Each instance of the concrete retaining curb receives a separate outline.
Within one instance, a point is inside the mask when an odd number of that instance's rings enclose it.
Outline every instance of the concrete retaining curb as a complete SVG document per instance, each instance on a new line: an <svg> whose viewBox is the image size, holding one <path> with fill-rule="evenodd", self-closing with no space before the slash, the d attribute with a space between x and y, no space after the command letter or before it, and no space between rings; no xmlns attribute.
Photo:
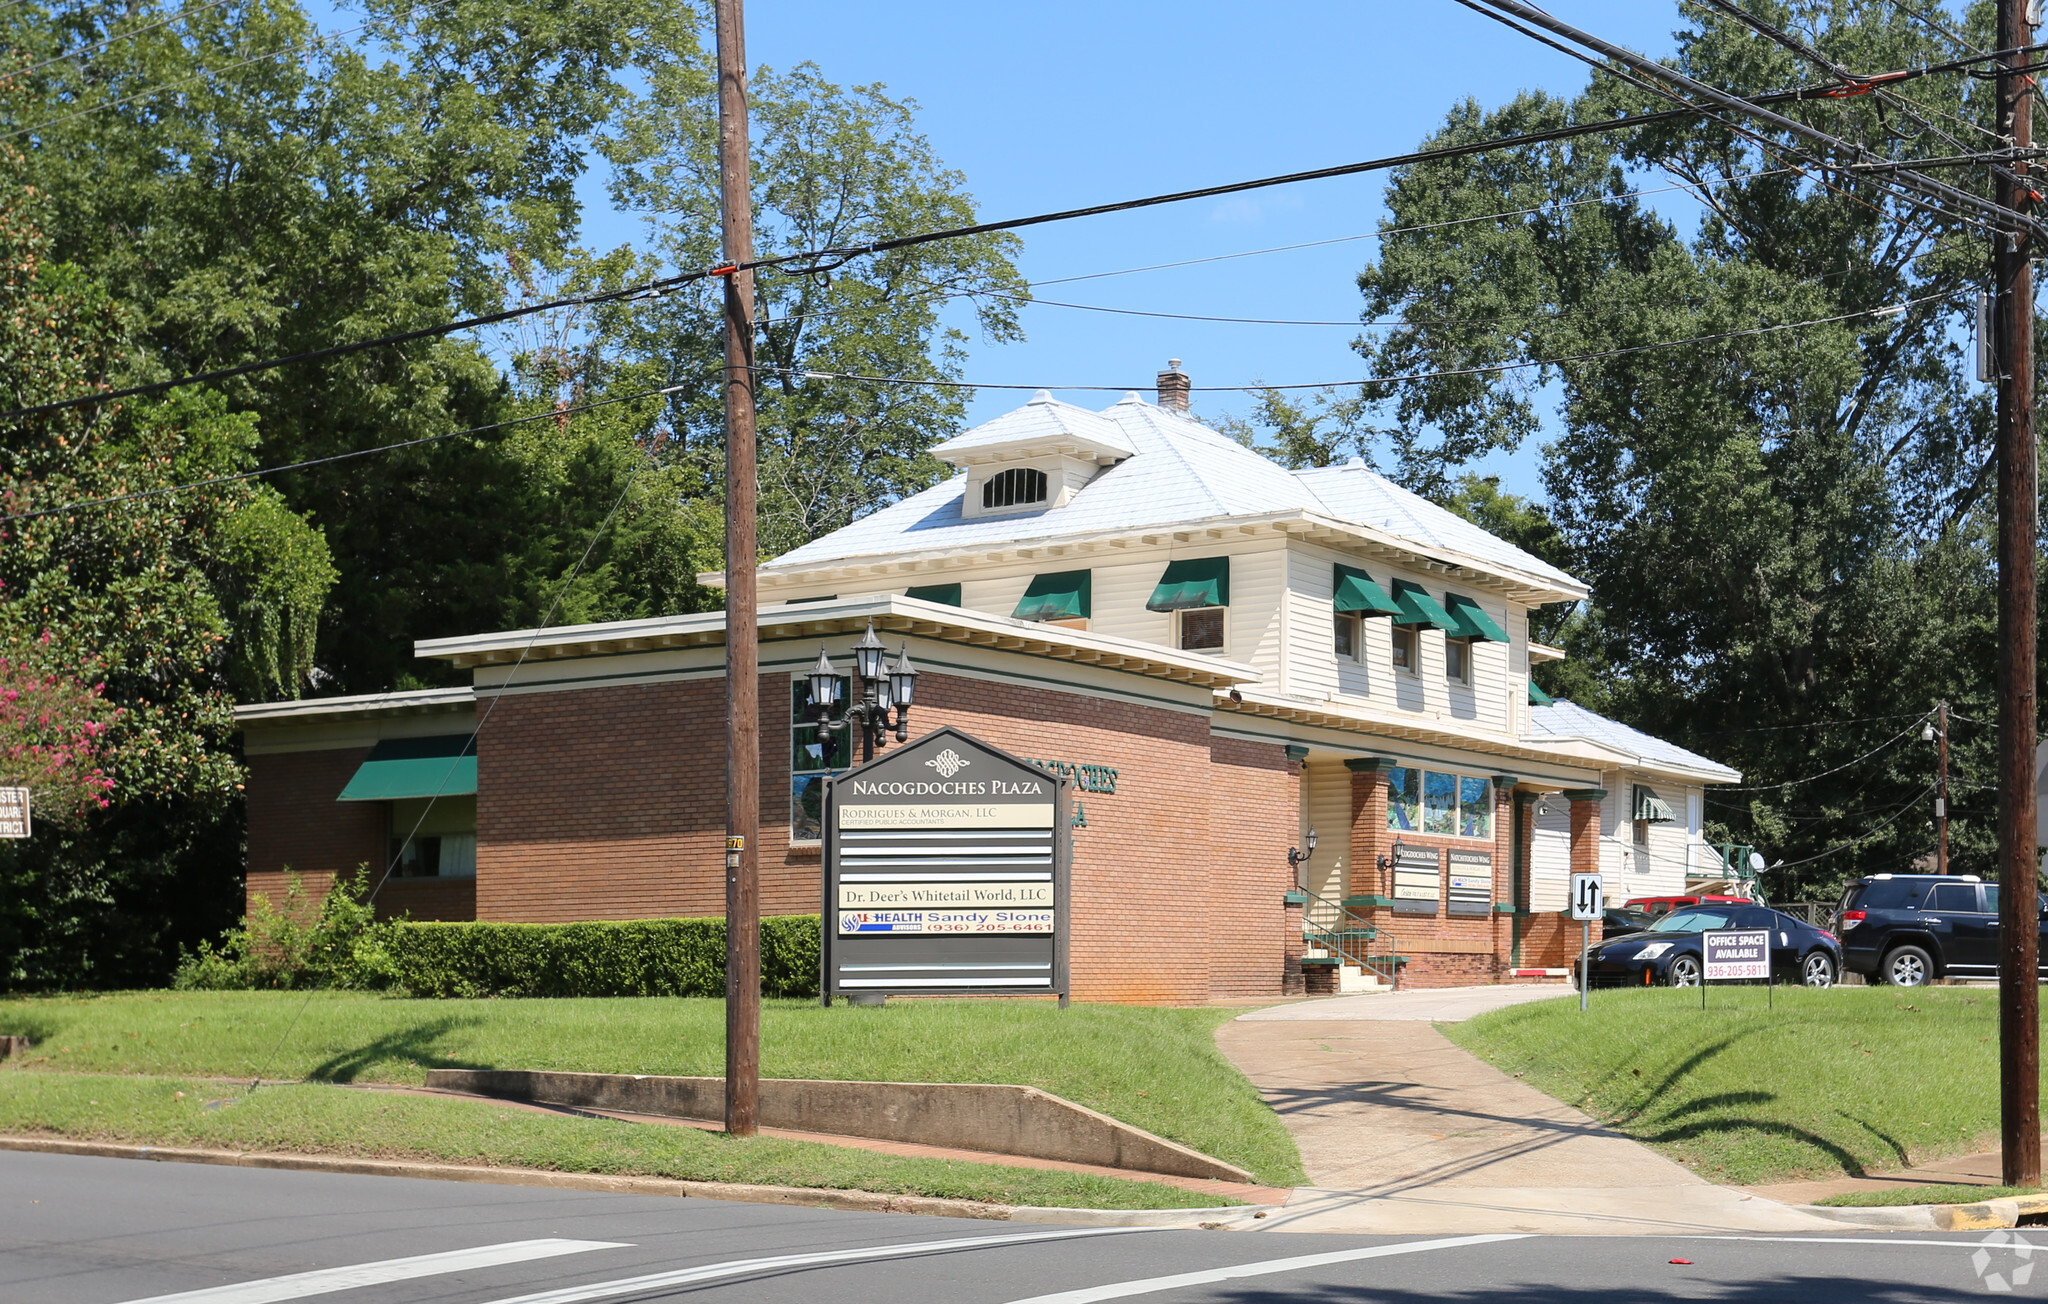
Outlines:
<svg viewBox="0 0 2048 1304"><path fill-rule="evenodd" d="M2018 1226L2021 1217L2048 1216L2048 1194L1994 1199L1973 1203L1867 1207L1803 1205L1789 1206L1817 1217L1846 1224L1901 1230L1961 1231L2007 1229Z"/></svg>
<svg viewBox="0 0 2048 1304"><path fill-rule="evenodd" d="M760 1082L759 1123L767 1127L937 1146L1178 1176L1258 1184L1257 1177L1245 1170L1045 1092L1017 1085L853 1082L765 1079ZM561 1105L712 1121L724 1118L723 1078L503 1070L433 1069L425 1085L433 1089Z"/></svg>
<svg viewBox="0 0 2048 1304"><path fill-rule="evenodd" d="M1001 1205L965 1200L834 1189L801 1188L462 1165L428 1162L152 1146L39 1137L0 1136L0 1150L369 1176L394 1177L782 1205L1032 1223L1067 1223L1095 1226L1187 1226L1248 1213L1247 1206L1164 1210L1103 1210Z"/></svg>

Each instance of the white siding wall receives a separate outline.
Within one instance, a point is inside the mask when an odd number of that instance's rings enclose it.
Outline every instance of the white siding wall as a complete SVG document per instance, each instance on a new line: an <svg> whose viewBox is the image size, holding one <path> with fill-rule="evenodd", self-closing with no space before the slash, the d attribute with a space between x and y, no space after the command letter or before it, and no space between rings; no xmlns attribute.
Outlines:
<svg viewBox="0 0 2048 1304"><path fill-rule="evenodd" d="M1517 728L1516 699L1526 702L1526 613L1482 590L1445 583L1440 576L1399 570L1315 544L1293 543L1289 551L1286 604L1287 674L1280 691L1298 697L1359 699L1379 707L1472 722L1491 731L1502 732ZM1340 563L1364 570L1385 589L1398 577L1421 585L1440 600L1447 589L1472 598L1510 635L1510 643L1474 642L1470 684L1451 684L1445 677L1444 633L1430 628L1420 631L1418 665L1414 674L1392 666L1392 625L1384 617L1361 620L1358 660L1337 657L1332 632L1334 566Z"/></svg>
<svg viewBox="0 0 2048 1304"><path fill-rule="evenodd" d="M1634 868L1628 780L1621 772L1605 772L1601 786L1607 794L1600 807L1600 866L1611 897L1621 898L1614 885L1626 885L1620 890L1629 896L1640 895L1632 887L1642 876L1632 872Z"/></svg>
<svg viewBox="0 0 2048 1304"><path fill-rule="evenodd" d="M1346 893L1346 880L1350 862L1350 840L1351 774L1339 758L1311 757L1305 767L1309 823L1318 833L1318 847L1305 868L1307 889L1338 903Z"/></svg>
<svg viewBox="0 0 2048 1304"><path fill-rule="evenodd" d="M1566 910L1569 906L1570 842L1570 822L1569 803L1553 792L1531 809L1533 817L1530 865L1530 909L1537 912Z"/></svg>

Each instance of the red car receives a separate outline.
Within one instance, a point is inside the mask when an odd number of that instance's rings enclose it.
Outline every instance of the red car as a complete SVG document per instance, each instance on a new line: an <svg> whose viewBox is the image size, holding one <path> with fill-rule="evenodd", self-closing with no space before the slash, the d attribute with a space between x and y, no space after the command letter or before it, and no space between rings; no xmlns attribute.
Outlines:
<svg viewBox="0 0 2048 1304"><path fill-rule="evenodd" d="M1746 898L1727 895L1703 894L1678 895L1638 898L1627 901L1624 906L1630 910L1639 910L1654 918L1662 916L1674 910L1709 903L1754 904Z"/></svg>

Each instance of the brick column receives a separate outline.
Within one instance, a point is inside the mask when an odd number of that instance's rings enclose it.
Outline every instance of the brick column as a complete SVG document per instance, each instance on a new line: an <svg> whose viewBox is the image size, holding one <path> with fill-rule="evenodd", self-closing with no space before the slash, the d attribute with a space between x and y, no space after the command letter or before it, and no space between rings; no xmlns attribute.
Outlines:
<svg viewBox="0 0 2048 1304"><path fill-rule="evenodd" d="M1493 825L1493 893L1492 936L1495 979L1502 979L1513 964L1519 939L1517 854L1514 827L1517 776L1509 774L1490 775L1494 798Z"/></svg>
<svg viewBox="0 0 2048 1304"><path fill-rule="evenodd" d="M1561 794L1570 804L1570 865L1572 873L1598 873L1601 867L1600 844L1600 808L1608 793L1602 789L1571 789Z"/></svg>
<svg viewBox="0 0 2048 1304"><path fill-rule="evenodd" d="M1387 823L1387 796L1386 773L1395 764L1391 759L1376 757L1351 758L1344 763L1352 775L1351 790L1350 867L1347 878L1347 898L1366 896L1385 898L1391 895L1390 874L1379 867L1380 859L1390 845Z"/></svg>
<svg viewBox="0 0 2048 1304"><path fill-rule="evenodd" d="M1282 991L1284 995L1302 995L1305 991L1305 972L1301 963L1304 947L1302 930L1305 898L1297 889L1296 870L1290 864L1283 902L1283 917L1284 921ZM1289 745L1285 749L1288 770L1295 783L1297 825L1305 796L1301 789L1306 747Z"/></svg>

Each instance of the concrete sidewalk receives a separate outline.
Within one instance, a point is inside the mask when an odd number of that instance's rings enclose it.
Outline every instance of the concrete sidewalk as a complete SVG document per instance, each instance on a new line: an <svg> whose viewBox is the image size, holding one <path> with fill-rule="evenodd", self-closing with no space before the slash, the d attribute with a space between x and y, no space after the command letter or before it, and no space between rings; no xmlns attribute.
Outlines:
<svg viewBox="0 0 2048 1304"><path fill-rule="evenodd" d="M1267 1229L1367 1233L1446 1232L1536 1232L1594 1234L1843 1230L1842 1224L1804 1214L1757 1194L1717 1186L1474 1057L1449 1042L1429 1021L1458 1021L1500 1006L1571 995L1564 987L1511 986L1365 995L1270 1008L1243 1015L1218 1029L1219 1046L1257 1085L1294 1135L1311 1183L1258 1225Z"/></svg>

